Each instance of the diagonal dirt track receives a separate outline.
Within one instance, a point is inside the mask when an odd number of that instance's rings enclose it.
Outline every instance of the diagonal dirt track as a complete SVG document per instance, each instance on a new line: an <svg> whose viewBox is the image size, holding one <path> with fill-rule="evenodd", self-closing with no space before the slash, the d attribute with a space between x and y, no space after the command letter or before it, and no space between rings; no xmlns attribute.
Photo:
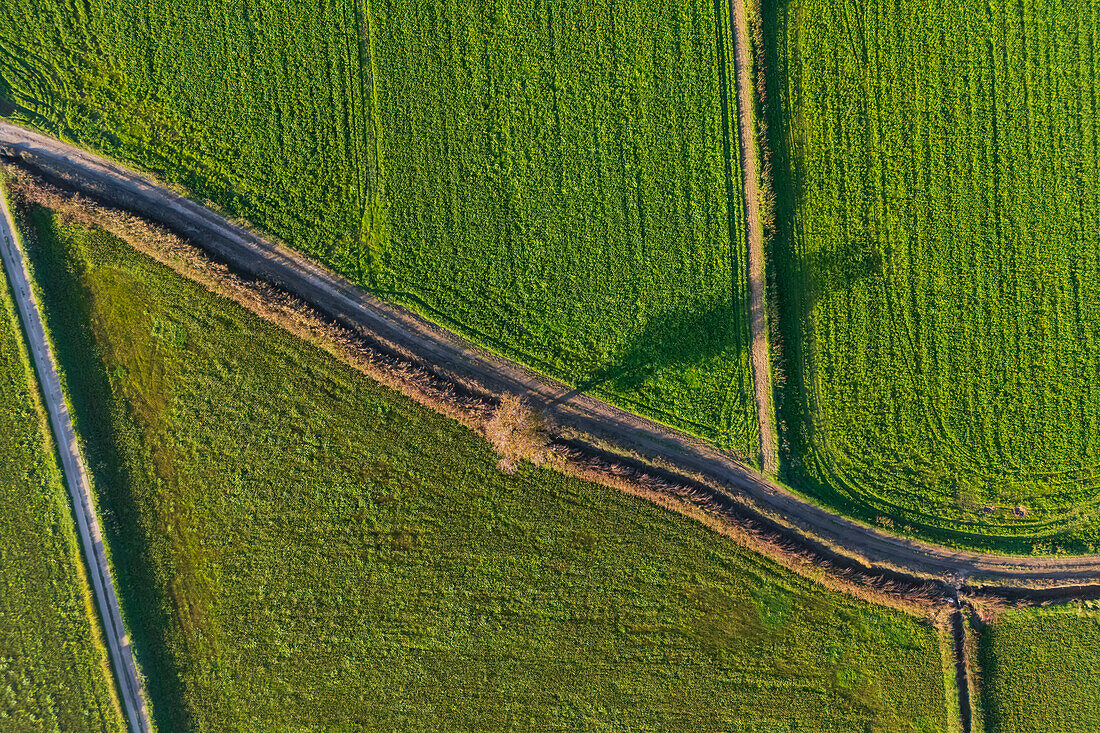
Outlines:
<svg viewBox="0 0 1100 733"><path fill-rule="evenodd" d="M742 184L745 209L746 237L748 248L748 273L751 339L750 354L761 447L761 460L764 473L773 477L778 469L777 434L772 393L770 358L766 312L766 279L762 221L760 213L759 161L753 119L753 75L748 22L744 0L730 0L730 15L731 33L734 45L734 67L736 83Z"/></svg>
<svg viewBox="0 0 1100 733"><path fill-rule="evenodd" d="M5 193L0 188L0 258L11 286L41 389L73 507L80 543L88 565L88 574L104 631L112 666L117 677L119 697L131 730L140 733L151 730L141 681L125 629L104 547L84 462L77 444L75 432L61 388L57 366L45 332L37 303L33 295L23 254L5 198Z"/></svg>
<svg viewBox="0 0 1100 733"><path fill-rule="evenodd" d="M891 535L828 511L799 496L702 441L583 394L478 347L400 307L378 301L306 257L229 221L207 208L178 195L143 176L93 154L0 120L0 156L19 161L52 181L149 218L192 240L207 252L244 273L274 283L388 351L416 363L443 378L470 384L488 394L514 393L558 424L654 459L688 479L695 475L720 488L727 503L783 531L786 537L835 564L920 581L943 581L953 585L969 580L971 586L994 585L1030 595L1048 595L1055 586L1065 594L1100 592L1100 556L1033 558L969 552Z"/></svg>

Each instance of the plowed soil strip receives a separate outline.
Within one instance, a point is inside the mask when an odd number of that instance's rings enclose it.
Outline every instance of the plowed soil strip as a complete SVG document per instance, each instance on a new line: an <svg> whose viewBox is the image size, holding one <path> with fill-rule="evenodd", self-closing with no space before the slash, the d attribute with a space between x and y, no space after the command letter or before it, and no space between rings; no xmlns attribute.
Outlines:
<svg viewBox="0 0 1100 733"><path fill-rule="evenodd" d="M45 402L71 500L81 543L110 654L113 669L117 677L119 696L132 732L143 733L151 730L141 683L123 624L119 605L104 548L85 467L61 388L56 362L46 337L37 303L31 290L29 275L4 193L0 189L0 256L13 291Z"/></svg>

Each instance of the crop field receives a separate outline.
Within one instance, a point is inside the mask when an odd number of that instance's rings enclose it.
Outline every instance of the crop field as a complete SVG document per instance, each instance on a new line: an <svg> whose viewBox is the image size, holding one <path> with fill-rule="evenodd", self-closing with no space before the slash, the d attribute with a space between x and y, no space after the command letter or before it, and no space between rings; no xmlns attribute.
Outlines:
<svg viewBox="0 0 1100 733"><path fill-rule="evenodd" d="M787 377L781 410L789 441L787 477L795 486L867 519L946 541L1021 552L1097 551L1097 505L1100 468L1100 137L1096 96L1100 4L1090 0L1038 2L906 2L857 5L829 0L804 0L793 3L769 3L765 10L771 111L769 123L777 180L777 230L773 243Z"/></svg>
<svg viewBox="0 0 1100 733"><path fill-rule="evenodd" d="M0 437L0 580L0 729L8 731L125 731L125 725L113 695L106 651L101 642L91 594L87 587L68 498L52 449L44 415L38 403L31 368L20 337L18 319L0 267Z"/></svg>
<svg viewBox="0 0 1100 733"><path fill-rule="evenodd" d="M302 249L383 297L400 302L494 350L656 419L689 430L754 460L759 448L748 356L744 243L727 4L694 0L646 0L636 3L542 2L308 2L206 0L79 3L11 0L0 7L0 112L141 166Z"/></svg>
<svg viewBox="0 0 1100 733"><path fill-rule="evenodd" d="M984 631L981 652L984 684L983 703L985 708L987 733L1063 733L1100 729L1100 700L1095 692L1100 688L1100 615L1092 603L1085 607L1076 605L1063 608L1011 611Z"/></svg>
<svg viewBox="0 0 1100 733"><path fill-rule="evenodd" d="M123 599L161 730L265 729L294 721L295 729L591 729L911 731L952 731L939 632L927 623L823 589L687 519L616 492L526 465L510 476L496 469L497 457L476 434L368 380L351 368L147 259L109 235L67 224L41 209L28 216L28 249L93 472Z"/></svg>

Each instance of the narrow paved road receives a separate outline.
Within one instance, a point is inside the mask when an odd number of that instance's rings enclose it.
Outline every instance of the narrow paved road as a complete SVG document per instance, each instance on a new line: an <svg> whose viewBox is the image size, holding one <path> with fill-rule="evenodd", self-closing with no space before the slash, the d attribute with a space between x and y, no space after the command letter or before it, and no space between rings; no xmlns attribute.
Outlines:
<svg viewBox="0 0 1100 733"><path fill-rule="evenodd" d="M777 430L772 394L772 380L766 309L766 272L760 200L759 156L753 121L754 93L753 68L749 29L744 0L730 0L731 33L734 44L734 65L739 126L740 164L744 199L748 270L750 331L751 335L750 354L760 437L762 466L765 474L774 476L778 469Z"/></svg>
<svg viewBox="0 0 1100 733"><path fill-rule="evenodd" d="M774 527L786 527L787 535L806 549L863 570L896 572L913 579L970 579L972 584L993 584L1018 589L1056 586L1081 589L1087 584L1100 584L1100 556L1039 558L968 552L889 534L821 508L703 441L593 398L474 345L404 309L369 297L344 278L290 249L233 224L211 210L178 195L135 172L93 154L0 120L0 157L14 158L51 180L165 225L240 271L278 285L387 350L407 358L442 377L462 380L492 394L513 393L560 425L607 440L664 463L685 476L699 475L722 488L729 503Z"/></svg>
<svg viewBox="0 0 1100 733"><path fill-rule="evenodd" d="M121 700L131 731L145 733L151 730L144 700L144 692L135 665L131 647L123 625L119 605L104 548L84 463L77 444L75 433L63 395L53 354L46 338L40 313L29 283L29 275L4 192L0 188L0 257L13 291L31 355L48 411L50 423L61 460L65 479L73 504L76 523L117 681Z"/></svg>

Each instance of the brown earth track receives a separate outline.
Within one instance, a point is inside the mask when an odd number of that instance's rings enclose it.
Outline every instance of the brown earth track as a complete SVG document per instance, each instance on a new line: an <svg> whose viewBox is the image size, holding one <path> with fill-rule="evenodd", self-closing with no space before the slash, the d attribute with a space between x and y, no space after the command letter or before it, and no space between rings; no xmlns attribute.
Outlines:
<svg viewBox="0 0 1100 733"><path fill-rule="evenodd" d="M935 581L977 589L991 586L1038 598L1094 593L1100 583L1100 557L1017 557L963 551L885 533L819 507L701 440L595 399L476 346L406 310L364 294L344 278L329 271L300 254L244 228L120 165L5 121L0 121L0 156L16 160L57 184L156 221L197 244L207 253L247 275L273 283L382 348L446 380L493 395L514 394L562 428L643 456L689 484L701 480L719 489L723 503L759 519L802 548L829 560L830 564L921 583Z"/></svg>
<svg viewBox="0 0 1100 733"><path fill-rule="evenodd" d="M730 0L731 33L734 44L734 70L736 82L739 129L740 158L748 251L748 273L751 339L750 354L760 439L763 473L773 477L778 469L777 432L772 394L772 383L766 309L766 273L762 218L760 214L759 155L753 121L754 95L753 71L748 20L744 0Z"/></svg>

